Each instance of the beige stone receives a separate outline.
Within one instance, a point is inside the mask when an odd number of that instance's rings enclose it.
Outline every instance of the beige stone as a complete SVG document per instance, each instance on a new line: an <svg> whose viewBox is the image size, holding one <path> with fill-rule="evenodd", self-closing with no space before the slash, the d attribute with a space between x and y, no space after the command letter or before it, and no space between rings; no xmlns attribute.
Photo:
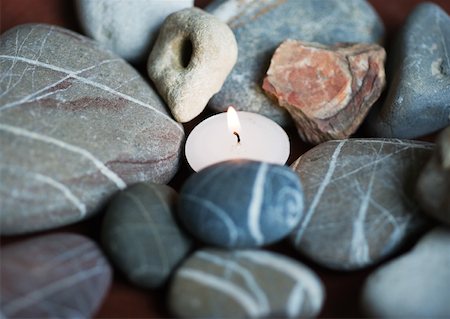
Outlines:
<svg viewBox="0 0 450 319"><path fill-rule="evenodd" d="M228 75L236 62L237 56L237 44L233 33L229 27L212 15L197 8L190 8L175 13L169 16L165 21L148 60L148 73L160 94L164 98L176 120L180 122L188 122L201 113L212 96L219 91Z"/></svg>

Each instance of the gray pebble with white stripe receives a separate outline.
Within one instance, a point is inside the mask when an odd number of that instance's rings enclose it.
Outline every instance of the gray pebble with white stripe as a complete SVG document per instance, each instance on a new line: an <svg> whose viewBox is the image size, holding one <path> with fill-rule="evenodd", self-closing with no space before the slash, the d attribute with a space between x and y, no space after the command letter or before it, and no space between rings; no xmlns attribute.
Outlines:
<svg viewBox="0 0 450 319"><path fill-rule="evenodd" d="M234 248L245 247L258 247L277 241L288 235L299 222L303 213L303 193L300 179L289 167L252 161L228 161L211 166L190 177L181 189L179 207L178 211L180 220L191 233L203 242L220 247Z"/></svg>
<svg viewBox="0 0 450 319"><path fill-rule="evenodd" d="M290 258L271 252L259 250L238 250L230 251L214 249L199 250L185 262L181 266L175 274L169 290L169 306L172 313L178 317L189 318L227 318L312 317L318 314L323 304L324 298L324 288L319 278L312 271L302 264Z"/></svg>

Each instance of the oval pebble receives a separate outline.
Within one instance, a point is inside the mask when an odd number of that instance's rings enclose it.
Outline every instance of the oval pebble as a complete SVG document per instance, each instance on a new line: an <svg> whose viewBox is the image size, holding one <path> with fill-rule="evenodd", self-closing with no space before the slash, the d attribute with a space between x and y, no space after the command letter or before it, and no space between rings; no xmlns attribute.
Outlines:
<svg viewBox="0 0 450 319"><path fill-rule="evenodd" d="M12 235L54 228L80 221L99 211L110 196L128 185L144 181L167 183L177 171L184 137L184 129L171 118L163 102L142 76L121 58L99 46L96 42L69 30L55 26L40 24L24 24L9 30L0 36L0 90L2 94L0 101L0 168L1 184L6 185L0 193L2 208L0 216L0 231L2 235Z"/></svg>
<svg viewBox="0 0 450 319"><path fill-rule="evenodd" d="M299 221L303 212L303 192L299 178L289 167L251 161L228 161L211 166L190 177L181 189L178 213L180 220L193 235L206 243L222 247L232 248L243 247L256 247L271 243L281 239L289 234Z"/></svg>
<svg viewBox="0 0 450 319"><path fill-rule="evenodd" d="M207 249L198 251L182 264L175 274L169 290L169 307L173 314L185 318L233 318L304 317L311 317L318 314L324 301L324 289L320 280L312 271L302 264L292 259L282 255L262 250L241 250L229 251L214 249Z"/></svg>
<svg viewBox="0 0 450 319"><path fill-rule="evenodd" d="M353 270L363 268L379 261L399 248L410 238L420 231L427 223L426 217L421 214L414 195L414 187L420 171L432 153L434 144L414 141L391 139L351 139L345 140L330 141L319 145L302 155L292 166L302 180L305 192L305 214L298 226L292 233L291 240L298 251L324 266L339 270Z"/></svg>
<svg viewBox="0 0 450 319"><path fill-rule="evenodd" d="M0 287L0 301L1 307L0 318L90 318L95 314L107 292L111 282L111 269L103 255L95 243L83 236L66 233L59 233L33 238L25 241L9 245L1 249L1 258L0 277L2 281Z"/></svg>
<svg viewBox="0 0 450 319"><path fill-rule="evenodd" d="M123 271L130 281L139 286L146 288L154 288L163 285L176 266L188 252L191 246L191 240L183 234L173 218L174 208L177 198L176 192L168 186L149 183L138 183L117 194L111 202L104 218L102 228L102 243L116 266Z"/></svg>
<svg viewBox="0 0 450 319"><path fill-rule="evenodd" d="M450 228L441 227L433 230L422 238L416 245L413 250L402 256L393 260L387 264L380 267L368 277L363 290L363 306L368 315L379 318L450 318L450 312Z"/></svg>

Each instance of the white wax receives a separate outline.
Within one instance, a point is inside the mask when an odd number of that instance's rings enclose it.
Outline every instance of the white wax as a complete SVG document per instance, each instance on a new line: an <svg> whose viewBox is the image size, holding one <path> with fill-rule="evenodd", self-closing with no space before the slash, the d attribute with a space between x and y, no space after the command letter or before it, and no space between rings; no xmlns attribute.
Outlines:
<svg viewBox="0 0 450 319"><path fill-rule="evenodd" d="M185 149L186 158L193 170L198 171L206 167L219 162L232 159L247 159L284 165L289 157L290 149L289 139L285 131L275 122L259 114L247 112L237 112L241 127L239 131L240 139L240 143L237 142L237 138L228 128L226 113L221 113L205 120L195 127L187 138Z"/></svg>

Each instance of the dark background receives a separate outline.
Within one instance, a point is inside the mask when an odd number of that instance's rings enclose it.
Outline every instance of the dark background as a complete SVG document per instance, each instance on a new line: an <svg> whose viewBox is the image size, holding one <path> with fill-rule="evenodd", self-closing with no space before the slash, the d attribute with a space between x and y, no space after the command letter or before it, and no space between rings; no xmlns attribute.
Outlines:
<svg viewBox="0 0 450 319"><path fill-rule="evenodd" d="M282 242L267 248L272 250L281 252L296 258L309 266L320 276L326 287L326 301L320 317L361 317L362 313L359 307L359 299L360 291L365 279L376 266L359 271L347 272L340 272L328 270L316 265L300 256L290 248L288 242ZM142 318L171 317L165 306L165 287L150 291L137 288L127 283L120 273L115 271L113 284L105 300L96 317L101 318ZM72 1L68 0L0 0L0 29L2 33L12 27L24 23L46 23L62 26L80 32ZM389 56L389 47L410 12L417 4L426 1L416 0L369 0L380 16L384 23L386 30L386 48ZM83 234L97 241L99 236L102 213L88 220L71 226L55 230L51 232L69 231ZM294 129L287 130L291 143L291 155L288 162L290 164L311 146L300 141ZM179 172L169 184L177 190L192 172L184 160ZM200 116L189 123L185 124L186 134L203 119L209 116L211 112L205 111ZM2 245L32 237L33 235L0 238ZM433 2L439 4L448 14L450 11L450 0L437 0ZM212 0L195 0L195 6L203 7ZM143 65L138 65L137 68L145 78L148 78ZM428 140L434 140L434 135L424 138ZM414 243L410 243L403 251L409 249Z"/></svg>

